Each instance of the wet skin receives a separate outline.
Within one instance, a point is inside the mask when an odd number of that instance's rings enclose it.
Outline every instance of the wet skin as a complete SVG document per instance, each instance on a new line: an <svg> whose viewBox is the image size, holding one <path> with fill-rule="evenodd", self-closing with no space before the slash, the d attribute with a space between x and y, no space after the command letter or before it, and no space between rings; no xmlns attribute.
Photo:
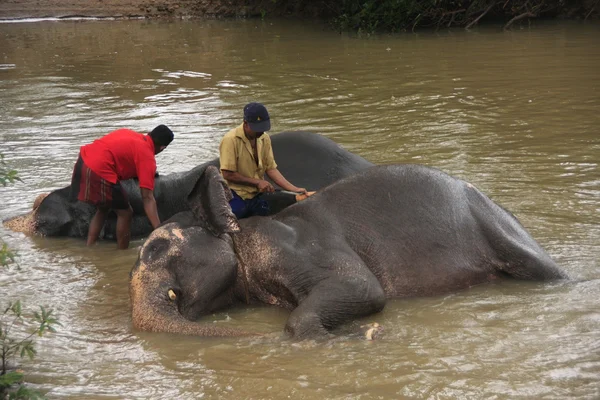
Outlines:
<svg viewBox="0 0 600 400"><path fill-rule="evenodd" d="M228 198L224 183L215 168L209 168L190 195L191 212L176 217L152 233L142 248L132 272L130 289L134 325L137 329L203 335L216 334L205 325L194 322L204 315L240 303L258 303L275 305L291 311L284 330L290 337L299 338L323 336L343 323L381 311L388 298L437 295L504 278L543 280L566 278L565 274L511 213L496 204L472 185L434 169L416 165L376 166L341 180L271 217L254 217L238 221L227 206Z"/></svg>

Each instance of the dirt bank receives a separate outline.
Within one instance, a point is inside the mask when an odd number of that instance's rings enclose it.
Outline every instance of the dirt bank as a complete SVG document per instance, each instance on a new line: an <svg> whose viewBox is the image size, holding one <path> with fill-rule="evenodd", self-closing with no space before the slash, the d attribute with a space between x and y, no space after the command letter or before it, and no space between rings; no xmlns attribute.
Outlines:
<svg viewBox="0 0 600 400"><path fill-rule="evenodd" d="M0 19L6 19L52 17L120 17L129 18L142 17L146 18L169 17L177 18L192 17L244 17L259 16L263 14L273 15L298 14L312 14L300 2L286 2L285 8L277 2L268 0L264 1L228 0L217 1L205 0L0 0Z"/></svg>
<svg viewBox="0 0 600 400"><path fill-rule="evenodd" d="M453 2L446 4L447 8L429 5L419 11L413 11L414 16L407 10L391 7L397 2L382 2L381 9L374 10L366 6L357 9L346 7L342 1L270 0L59 0L0 0L0 19L12 19L54 17L60 18L75 17L159 18L215 18L292 16L297 17L330 19L335 16L338 21L338 29L353 31L365 31L369 32L377 27L385 31L405 31L414 26L439 28L443 26L451 26L469 27L480 21L499 19L510 25L514 20L526 23L530 20L540 18L597 19L600 13L600 0L575 0L571 2L564 2L557 0L539 0L524 2L512 0L504 2L492 2L489 7L481 8L475 6L479 3L469 0L465 0L458 5ZM406 18L405 24L395 23ZM463 3L470 6L460 8Z"/></svg>

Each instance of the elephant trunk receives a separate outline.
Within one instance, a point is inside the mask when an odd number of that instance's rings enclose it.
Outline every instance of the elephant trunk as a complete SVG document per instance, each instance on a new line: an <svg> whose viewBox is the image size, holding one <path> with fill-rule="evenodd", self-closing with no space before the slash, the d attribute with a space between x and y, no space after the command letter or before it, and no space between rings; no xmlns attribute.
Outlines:
<svg viewBox="0 0 600 400"><path fill-rule="evenodd" d="M162 285L156 285L156 287L149 287L149 275L144 273L146 267L140 266L132 275L130 281L130 295L132 307L132 321L134 328L142 331L174 333L188 335L221 337L238 336L254 336L259 334L235 329L198 323L184 318L179 312L175 303L170 301L165 294L157 293Z"/></svg>
<svg viewBox="0 0 600 400"><path fill-rule="evenodd" d="M245 336L250 336L255 334L234 329L210 325L202 324L190 321L184 318L178 313L164 314L160 315L150 308L140 307L139 304L134 304L132 312L132 320L134 328L142 331L159 332L174 333L186 335L222 337Z"/></svg>
<svg viewBox="0 0 600 400"><path fill-rule="evenodd" d="M35 213L43 201L50 193L43 193L38 195L34 201L31 211L25 214L14 217L3 221L3 225L9 229L18 232L29 234L35 234L37 229L37 225L35 219Z"/></svg>
<svg viewBox="0 0 600 400"><path fill-rule="evenodd" d="M7 228L13 231L27 234L32 235L36 233L37 227L35 220L34 211L27 212L28 213L11 218L3 221L3 225Z"/></svg>

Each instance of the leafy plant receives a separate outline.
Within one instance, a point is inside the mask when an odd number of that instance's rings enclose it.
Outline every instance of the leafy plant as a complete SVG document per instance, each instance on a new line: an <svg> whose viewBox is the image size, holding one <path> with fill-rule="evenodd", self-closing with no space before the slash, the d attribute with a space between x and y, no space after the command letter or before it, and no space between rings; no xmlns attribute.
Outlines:
<svg viewBox="0 0 600 400"><path fill-rule="evenodd" d="M36 351L33 345L33 338L36 335L41 337L46 331L55 332L54 325L60 325L57 320L52 314L53 310L47 310L42 306L40 306L40 312L33 312L33 320L38 323L36 329L27 336L19 340L10 336L12 330L17 326L23 324L23 314L20 299L13 303L11 301L4 310L0 319L0 343L1 347L0 354L0 375L6 375L8 368L8 363L9 359L13 358L18 354L22 358L26 356L31 360L35 357Z"/></svg>
<svg viewBox="0 0 600 400"><path fill-rule="evenodd" d="M0 241L2 243L2 247L0 249L0 264L1 266L6 268L13 264L17 265L17 269L19 268L17 260L17 256L16 252L12 251L8 246L6 243Z"/></svg>
<svg viewBox="0 0 600 400"><path fill-rule="evenodd" d="M17 171L9 169L6 164L4 160L4 155L0 153L0 185L5 186L9 183L13 183L16 181L23 181L17 176ZM0 244L2 245L0 249L0 265L3 267L7 267L11 264L16 264L18 269L17 254L10 249L4 241L0 240Z"/></svg>
<svg viewBox="0 0 600 400"><path fill-rule="evenodd" d="M4 155L0 153L0 184L5 187L9 183L13 183L17 181L22 181L17 175L17 171L8 168L4 160Z"/></svg>
<svg viewBox="0 0 600 400"><path fill-rule="evenodd" d="M40 306L40 312L34 312L30 319L36 322L36 328L28 335L20 339L16 339L12 332L18 327L25 325L24 317L21 303L19 299L15 302L10 302L0 317L0 399L6 398L11 399L33 399L44 398L36 391L28 388L22 384L23 374L19 371L9 371L9 362L18 356L21 358L27 357L32 360L37 353L34 346L34 340L36 335L40 337L47 332L55 332L55 326L61 325L53 315L53 311ZM17 390L9 391L14 385L19 385Z"/></svg>
<svg viewBox="0 0 600 400"><path fill-rule="evenodd" d="M17 357L33 359L36 354L34 340L36 335L40 337L47 332L55 332L55 326L61 325L53 315L53 311L40 306L40 310L29 317L24 316L20 300L9 303L0 316L0 400L41 399L45 398L40 393L23 385L23 373L18 370L9 371L9 362ZM17 171L7 168L2 154L0 154L0 182L3 186L21 180L17 175ZM0 240L1 245L0 252L0 265L7 269L11 263L17 264L17 254L10 249L6 243ZM36 324L36 328L31 333L20 339L16 338L14 331L18 328L29 324L32 319Z"/></svg>

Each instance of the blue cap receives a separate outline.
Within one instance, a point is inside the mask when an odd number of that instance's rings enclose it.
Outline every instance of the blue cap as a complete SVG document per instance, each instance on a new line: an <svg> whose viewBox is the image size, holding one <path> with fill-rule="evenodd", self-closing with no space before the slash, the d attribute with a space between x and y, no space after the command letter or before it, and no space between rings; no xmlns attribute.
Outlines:
<svg viewBox="0 0 600 400"><path fill-rule="evenodd" d="M247 122L251 130L255 132L265 132L270 130L270 118L266 108L263 104L254 102L247 104L244 108L244 121Z"/></svg>

